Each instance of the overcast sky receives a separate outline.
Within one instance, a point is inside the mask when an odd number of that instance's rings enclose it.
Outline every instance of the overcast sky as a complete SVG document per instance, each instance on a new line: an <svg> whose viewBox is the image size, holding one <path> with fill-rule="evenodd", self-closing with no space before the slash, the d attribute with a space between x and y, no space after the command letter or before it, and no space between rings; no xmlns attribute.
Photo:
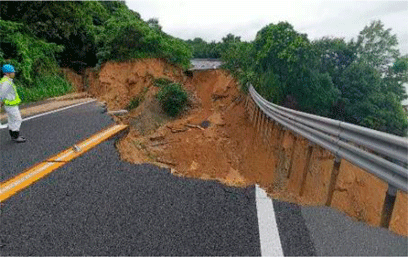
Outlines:
<svg viewBox="0 0 408 257"><path fill-rule="evenodd" d="M267 0L143 0L126 0L127 6L140 14L145 21L151 18L157 18L165 33L183 39L193 39L198 36L209 42L214 40L219 41L229 33L240 36L242 40L249 41L253 40L257 32L265 26L271 23L275 24L281 21L287 21L294 26L295 30L301 33L306 33L311 40L320 38L324 36L343 37L347 39L356 38L360 31L373 20L380 19L387 28L391 28L393 34L397 34L401 54L408 54L408 0L392 1L386 1L366 0L362 1L350 0L341 0L335 1L327 0L321 1L313 0L283 0L279 1Z"/></svg>

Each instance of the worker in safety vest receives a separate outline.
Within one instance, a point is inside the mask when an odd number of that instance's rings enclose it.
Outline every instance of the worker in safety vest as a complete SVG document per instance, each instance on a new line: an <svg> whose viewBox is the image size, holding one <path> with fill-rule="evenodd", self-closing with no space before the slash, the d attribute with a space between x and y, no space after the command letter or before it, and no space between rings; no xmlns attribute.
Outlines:
<svg viewBox="0 0 408 257"><path fill-rule="evenodd" d="M7 114L8 118L8 126L10 135L13 141L18 143L22 143L26 142L26 139L20 135L20 128L22 120L18 105L22 102L21 101L17 92L17 89L12 79L15 77L15 70L13 66L9 64L7 64L2 67L2 71L4 76L0 81L0 103L4 104L4 108Z"/></svg>

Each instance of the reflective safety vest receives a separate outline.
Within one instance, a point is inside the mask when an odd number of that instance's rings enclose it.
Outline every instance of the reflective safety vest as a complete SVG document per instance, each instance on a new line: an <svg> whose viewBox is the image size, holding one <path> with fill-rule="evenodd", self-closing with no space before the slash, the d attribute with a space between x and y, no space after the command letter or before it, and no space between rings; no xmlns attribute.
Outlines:
<svg viewBox="0 0 408 257"><path fill-rule="evenodd" d="M0 85L1 84L7 81L11 84L15 92L15 98L12 100L4 99L4 104L7 106L16 106L20 104L21 102L21 100L17 92L17 89L15 85L11 80L11 79L7 77L3 77L0 81Z"/></svg>

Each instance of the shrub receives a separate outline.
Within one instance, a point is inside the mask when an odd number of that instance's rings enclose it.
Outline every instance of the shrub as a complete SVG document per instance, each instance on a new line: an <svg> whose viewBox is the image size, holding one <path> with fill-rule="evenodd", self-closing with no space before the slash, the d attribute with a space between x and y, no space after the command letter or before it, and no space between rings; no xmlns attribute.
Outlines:
<svg viewBox="0 0 408 257"><path fill-rule="evenodd" d="M188 96L187 93L181 85L177 83L173 83L171 84L165 85L162 87L157 95L157 97L164 111L169 115L173 117L177 116L185 106L187 103Z"/></svg>
<svg viewBox="0 0 408 257"><path fill-rule="evenodd" d="M141 93L137 96L134 97L127 106L126 109L130 111L131 110L137 108L145 99L145 97L149 89L148 87L144 87L144 88Z"/></svg>
<svg viewBox="0 0 408 257"><path fill-rule="evenodd" d="M136 98L133 98L127 106L126 109L130 111L131 110L138 107L141 101L142 100L138 97L134 97Z"/></svg>

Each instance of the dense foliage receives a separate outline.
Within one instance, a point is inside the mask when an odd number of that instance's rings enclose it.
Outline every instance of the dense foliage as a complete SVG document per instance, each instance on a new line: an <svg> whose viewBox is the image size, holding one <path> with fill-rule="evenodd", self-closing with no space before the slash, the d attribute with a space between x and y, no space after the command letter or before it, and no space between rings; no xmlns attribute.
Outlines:
<svg viewBox="0 0 408 257"><path fill-rule="evenodd" d="M232 34L228 34L226 37L222 38L221 42L217 43L214 41L210 42L212 43L207 43L207 42L200 38L196 38L192 40L187 40L186 42L191 48L193 52L193 58L221 58L222 53L223 53L228 49L230 45L234 43L241 42L241 41L240 37L237 37Z"/></svg>
<svg viewBox="0 0 408 257"><path fill-rule="evenodd" d="M240 81L244 88L251 84L267 99L275 103L303 111L336 119L341 120L398 135L405 135L408 127L407 117L402 108L401 101L408 98L402 84L408 82L408 56L400 56L396 36L391 34L389 29L385 30L383 24L379 21L375 21L363 29L358 36L357 40L346 41L340 38L323 38L310 42L305 34L299 34L287 21L268 25L258 32L254 42L235 42L228 44L228 48L222 52L221 57L225 63L224 67L230 70Z"/></svg>
<svg viewBox="0 0 408 257"><path fill-rule="evenodd" d="M58 94L63 94L71 90L67 85L65 79L59 72L59 67L70 67L80 72L86 67L93 67L109 60L129 60L134 58L153 57L162 58L172 63L187 67L192 56L191 48L183 41L165 34L156 20L143 21L138 13L128 9L124 1L36 1L30 2L2 1L0 11L0 64L10 63L16 66L17 70L16 83L22 95L23 101L32 101ZM60 90L44 90L52 82L60 84L54 86Z"/></svg>
<svg viewBox="0 0 408 257"><path fill-rule="evenodd" d="M0 64L10 63L15 66L17 71L18 76L16 77L15 82L18 86L18 90L24 102L36 101L47 96L55 96L70 92L72 88L59 72L55 56L59 53L63 51L64 47L53 43L49 43L36 37L21 23L6 21L0 19Z"/></svg>
<svg viewBox="0 0 408 257"><path fill-rule="evenodd" d="M165 59L173 63L181 65L186 68L188 67L192 56L191 50L182 40L174 38L162 32L160 27L157 21L152 20L148 23L142 20L128 9L123 7L119 9L105 22L105 26L103 27L97 37L97 42L99 49L97 56L100 62L111 60L117 60L121 61L136 58L155 57Z"/></svg>
<svg viewBox="0 0 408 257"><path fill-rule="evenodd" d="M161 86L159 91L157 95L157 99L158 99L164 111L169 115L173 117L177 116L183 109L186 106L188 97L187 93L184 88L180 84L176 83L172 83L168 84L165 84Z"/></svg>

